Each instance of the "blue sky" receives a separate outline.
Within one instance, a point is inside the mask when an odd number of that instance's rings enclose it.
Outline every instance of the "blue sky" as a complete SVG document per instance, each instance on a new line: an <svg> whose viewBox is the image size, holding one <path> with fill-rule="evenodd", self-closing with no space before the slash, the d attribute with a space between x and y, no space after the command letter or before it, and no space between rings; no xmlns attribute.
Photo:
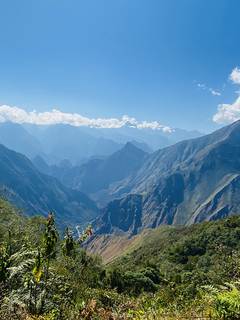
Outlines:
<svg viewBox="0 0 240 320"><path fill-rule="evenodd" d="M96 120L114 118L115 123L123 123L122 117L126 115L138 123L156 123L172 128L177 127L189 130L195 129L206 133L211 132L230 122L240 118L240 101L239 97L240 83L240 21L240 0L182 0L70 0L29 0L13 1L0 1L1 26L0 31L0 107L0 120L24 121L24 117L33 123L41 113L41 119L48 117L66 119L66 113L72 120L75 113L82 119Z"/></svg>

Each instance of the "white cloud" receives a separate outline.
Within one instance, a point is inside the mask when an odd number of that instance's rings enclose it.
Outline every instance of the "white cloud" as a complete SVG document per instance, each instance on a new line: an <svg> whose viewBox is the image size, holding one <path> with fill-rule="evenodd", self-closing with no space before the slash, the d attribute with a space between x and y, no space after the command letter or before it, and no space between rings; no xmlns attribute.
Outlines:
<svg viewBox="0 0 240 320"><path fill-rule="evenodd" d="M213 117L213 121L220 124L224 124L233 122L239 119L240 119L240 95L233 104L222 104L218 105L218 113L216 113Z"/></svg>
<svg viewBox="0 0 240 320"><path fill-rule="evenodd" d="M162 128L162 131L165 132L172 132L176 131L167 126L166 126Z"/></svg>
<svg viewBox="0 0 240 320"><path fill-rule="evenodd" d="M219 96L222 94L220 93L215 91L211 88L206 87L205 84L198 84L196 85L200 88L199 89L207 90L213 94L214 95L218 95Z"/></svg>
<svg viewBox="0 0 240 320"><path fill-rule="evenodd" d="M213 121L217 123L224 124L233 122L240 119L240 90L236 91L236 92L239 96L236 100L236 101L231 104L222 104L218 105L218 111L213 117ZM237 67L232 70L232 71L228 78L228 80L235 84L240 84L240 69Z"/></svg>
<svg viewBox="0 0 240 320"><path fill-rule="evenodd" d="M3 104L0 108L0 122L10 121L14 123L28 123L40 125L66 124L69 124L75 126L86 126L98 128L118 128L122 127L128 123L130 123L132 127L135 127L139 129L150 128L153 130L171 131L171 128L166 126L160 125L155 121L150 123L146 121L139 123L135 118L131 118L126 115L123 116L121 120L114 118L104 119L100 118L96 119L91 119L84 117L79 114L63 113L55 109L41 113L37 113L35 109L34 111L28 113L24 110L17 107L11 107Z"/></svg>
<svg viewBox="0 0 240 320"><path fill-rule="evenodd" d="M232 70L231 74L230 74L228 79L234 83L235 84L240 84L240 70L237 66L236 68Z"/></svg>
<svg viewBox="0 0 240 320"><path fill-rule="evenodd" d="M139 129L144 129L149 128L153 130L162 130L164 132L168 131L171 132L171 128L170 127L162 126L164 125L159 125L158 122L155 121L150 123L146 121L144 121L140 124L138 124L135 126Z"/></svg>
<svg viewBox="0 0 240 320"><path fill-rule="evenodd" d="M221 93L215 91L211 88L210 87L208 91L212 93L214 95L222 96L221 95Z"/></svg>
<svg viewBox="0 0 240 320"><path fill-rule="evenodd" d="M206 88L205 84L199 84L197 85L200 89L201 88L205 90Z"/></svg>

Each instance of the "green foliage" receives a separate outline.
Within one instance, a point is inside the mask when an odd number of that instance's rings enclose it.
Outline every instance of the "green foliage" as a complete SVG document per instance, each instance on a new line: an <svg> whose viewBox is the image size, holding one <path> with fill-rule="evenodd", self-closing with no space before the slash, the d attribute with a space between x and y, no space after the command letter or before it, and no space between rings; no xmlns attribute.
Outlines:
<svg viewBox="0 0 240 320"><path fill-rule="evenodd" d="M116 268L132 271L137 271L144 268L153 266L165 279L172 281L175 274L187 271L192 272L194 279L200 274L199 269L205 274L209 282L218 283L222 283L225 281L230 281L236 272L237 268L236 261L232 258L235 252L237 253L240 248L240 216L233 216L231 217L211 222L206 222L188 227L173 227L165 233L161 231L167 229L164 227L156 229L148 233L146 241L142 242L140 247L118 259L110 265ZM217 247L226 249L217 250Z"/></svg>
<svg viewBox="0 0 240 320"><path fill-rule="evenodd" d="M41 251L41 248L39 245L37 254L35 258L35 266L32 272L33 272L34 275L37 281L39 281L40 280L41 272L42 255Z"/></svg>
<svg viewBox="0 0 240 320"><path fill-rule="evenodd" d="M130 293L134 294L138 294L143 291L149 292L153 292L157 291L157 287L151 279L147 276L140 272L135 272L127 271L124 275L125 288L129 290L126 291L130 291Z"/></svg>
<svg viewBox="0 0 240 320"><path fill-rule="evenodd" d="M0 254L0 286L1 312L6 316L12 317L20 310L24 310L32 314L39 315L45 312L49 312L55 308L61 311L67 302L70 306L76 299L76 294L79 288L81 276L88 278L87 284L92 283L99 279L96 275L100 268L94 266L100 263L94 258L86 256L81 249L75 250L86 238L91 232L91 227L87 228L83 235L75 242L68 228L64 239L60 240L55 224L53 213L51 212L47 220L37 216L29 219L24 218L18 210L2 197L0 197L0 201L2 208L0 212ZM89 270L94 268L93 276ZM74 266L74 272L72 271L71 266Z"/></svg>
<svg viewBox="0 0 240 320"><path fill-rule="evenodd" d="M149 267L142 269L137 272L141 274L146 277L147 277L152 280L153 283L156 284L160 284L158 283L162 282L162 275L160 275L158 271L156 269Z"/></svg>
<svg viewBox="0 0 240 320"><path fill-rule="evenodd" d="M64 238L65 242L63 246L62 247L62 251L63 255L65 255L70 256L73 251L74 251L76 243L75 245L75 243L73 239L73 237L71 233L71 232L67 226L66 231Z"/></svg>
<svg viewBox="0 0 240 320"><path fill-rule="evenodd" d="M44 256L50 258L49 256L51 255L51 258L55 258L56 254L56 243L58 239L58 235L59 237L57 230L55 226L55 220L52 212L51 211L47 219L46 227L43 239L44 250L43 252Z"/></svg>
<svg viewBox="0 0 240 320"><path fill-rule="evenodd" d="M216 316L220 319L239 319L240 315L240 281L235 281L230 283L226 283L222 286L216 287L208 285L203 287L206 295L205 299L210 301L211 308L214 316Z"/></svg>
<svg viewBox="0 0 240 320"><path fill-rule="evenodd" d="M6 252L6 251L5 247L1 246L3 247L0 247L0 282L5 282L5 281L7 277L7 270L8 256Z"/></svg>
<svg viewBox="0 0 240 320"><path fill-rule="evenodd" d="M115 288L119 294L120 293L125 292L136 296L137 295L144 291L147 292L153 292L157 291L157 285L160 281L160 277L157 271L153 269L148 267L148 268L140 270L137 272L133 272L129 271L123 272L115 268L109 271L106 279L104 279L105 283L113 289Z"/></svg>
<svg viewBox="0 0 240 320"><path fill-rule="evenodd" d="M240 217L237 216L209 223L198 224L190 227L166 227L158 238L157 230L153 230L154 237L149 233L140 247L103 269L100 257L96 255L90 256L80 247L84 240L92 233L90 225L76 242L72 233L67 227L63 240L59 237L52 212L47 220L37 216L27 219L13 206L1 198L2 211L0 211L0 319L41 319L48 320L59 319L64 320L73 319L176 319L184 316L190 319L194 316L207 319L238 319L240 315L240 288L239 275L240 267L238 251L240 247Z"/></svg>
<svg viewBox="0 0 240 320"><path fill-rule="evenodd" d="M187 263L188 259L189 251L187 248L180 245L175 245L177 246L173 247L169 253L168 260L175 263L179 263L183 264Z"/></svg>

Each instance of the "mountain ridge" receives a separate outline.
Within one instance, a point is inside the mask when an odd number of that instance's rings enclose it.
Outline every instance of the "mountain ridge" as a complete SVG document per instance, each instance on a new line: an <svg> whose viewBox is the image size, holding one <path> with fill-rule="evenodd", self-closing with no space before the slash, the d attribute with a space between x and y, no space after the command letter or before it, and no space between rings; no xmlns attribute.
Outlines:
<svg viewBox="0 0 240 320"><path fill-rule="evenodd" d="M16 203L23 208L26 208L26 215L30 216L38 214L40 215L47 216L51 210L54 212L58 226L62 228L68 224L72 226L89 222L98 214L99 210L95 204L87 195L76 190L72 190L64 185L56 178L46 175L36 168L28 158L21 154L11 150L0 144L0 178L1 184L11 188L10 189L11 199Z"/></svg>
<svg viewBox="0 0 240 320"><path fill-rule="evenodd" d="M240 186L239 182L240 172L240 120L209 135L192 140L180 142L174 145L155 152L145 158L145 162L132 181L127 182L131 193L116 201L108 204L103 209L93 225L97 234L103 233L111 226L106 213L113 218L114 212L118 216L111 221L113 232L121 233L120 228L126 237L130 237L147 229L166 224L174 224L189 225L196 222L206 221L236 214L240 209ZM132 225L127 229L121 229L118 222L128 218L132 216ZM141 196L139 202L125 213L123 206L128 207L133 200L133 196ZM118 188L124 188L124 181L120 181ZM137 218L139 228L134 228ZM134 211L138 213L138 218L133 216Z"/></svg>

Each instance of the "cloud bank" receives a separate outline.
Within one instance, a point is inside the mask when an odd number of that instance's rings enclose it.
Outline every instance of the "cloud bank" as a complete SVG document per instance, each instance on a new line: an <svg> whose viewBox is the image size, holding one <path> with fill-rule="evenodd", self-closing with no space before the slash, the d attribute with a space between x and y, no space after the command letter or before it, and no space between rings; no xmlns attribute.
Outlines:
<svg viewBox="0 0 240 320"><path fill-rule="evenodd" d="M213 121L220 124L232 123L233 122L240 119L240 90L236 92L239 96L236 100L236 101L231 104L222 104L218 105L218 111L213 117ZM237 66L236 68L232 70L231 74L229 75L228 80L235 84L240 84L240 70Z"/></svg>
<svg viewBox="0 0 240 320"><path fill-rule="evenodd" d="M240 95L233 104L222 104L218 105L218 113L213 116L213 121L220 124L224 124L233 122L239 119L240 119Z"/></svg>
<svg viewBox="0 0 240 320"><path fill-rule="evenodd" d="M168 131L171 132L171 128L166 126L160 125L155 121L150 123L146 121L139 123L135 118L131 118L126 115L123 116L121 120L114 118L104 119L100 118L96 119L91 119L84 117L79 114L63 113L55 109L38 114L36 110L28 113L26 111L15 106L11 107L3 104L0 108L0 122L10 121L14 123L20 123L18 124L27 123L41 125L68 124L75 126L85 126L97 128L119 128L125 126L126 124L139 129L144 129L161 130L164 132Z"/></svg>

